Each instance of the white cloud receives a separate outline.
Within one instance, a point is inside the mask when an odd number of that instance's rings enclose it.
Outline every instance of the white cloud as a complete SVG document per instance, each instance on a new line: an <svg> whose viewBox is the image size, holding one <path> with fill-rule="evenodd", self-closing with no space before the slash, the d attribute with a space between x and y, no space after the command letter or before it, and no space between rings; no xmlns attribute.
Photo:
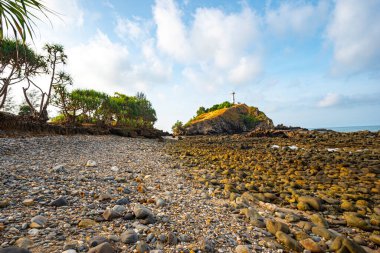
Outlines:
<svg viewBox="0 0 380 253"><path fill-rule="evenodd" d="M133 40L141 40L147 37L148 37L149 31L149 23L140 19L136 18L133 20L128 19L120 17L117 17L116 21L116 25L114 29L114 30L118 37L124 40L128 39Z"/></svg>
<svg viewBox="0 0 380 253"><path fill-rule="evenodd" d="M254 39L258 39L259 35L258 19L250 8L244 7L240 13L225 14L219 9L215 9L201 8L197 10L194 16L194 22L192 27L190 40L197 59L206 60L211 59L217 68L228 68L235 64L237 64L241 57L246 55L246 50L253 46L257 46L258 42L254 43Z"/></svg>
<svg viewBox="0 0 380 253"><path fill-rule="evenodd" d="M244 83L249 81L255 78L261 71L261 65L258 59L253 57L249 58L244 57L242 58L241 58L238 65L229 72L229 80L230 82L239 84L240 83Z"/></svg>
<svg viewBox="0 0 380 253"><path fill-rule="evenodd" d="M327 1L319 1L317 5L314 5L310 3L298 2L282 2L278 9L268 9L266 12L265 21L269 29L273 32L278 35L284 35L288 36L290 32L301 36L308 35L315 33L317 29L321 27L324 23L328 15L329 11L329 5Z"/></svg>
<svg viewBox="0 0 380 253"><path fill-rule="evenodd" d="M379 71L380 65L380 49L379 45L380 39L380 2L376 0L361 1L349 0L338 0L335 7L332 18L327 29L327 36L333 45L334 55L334 59L332 73L337 75L346 74L353 74L364 71L371 70Z"/></svg>
<svg viewBox="0 0 380 253"><path fill-rule="evenodd" d="M185 25L182 23L181 16L182 15L180 11L172 0L157 0L155 5L153 8L153 13L154 19L157 25L157 44L158 48L169 55L173 57L177 60L184 61L189 57L189 48Z"/></svg>
<svg viewBox="0 0 380 253"><path fill-rule="evenodd" d="M341 100L339 95L334 93L328 93L325 97L320 100L317 104L318 107L331 107L337 105L340 101Z"/></svg>
<svg viewBox="0 0 380 253"><path fill-rule="evenodd" d="M211 84L209 81L207 86L213 86L212 84L229 82L238 83L242 83L249 80L253 80L261 72L260 49L260 45L259 41L260 35L259 19L253 11L247 6L243 6L241 11L236 13L224 13L221 9L213 8L198 8L195 12L191 21L186 25L182 19L182 13L178 6L171 0L157 0L153 10L154 18L157 28L157 48L175 61L188 67L195 66L198 75L197 80L201 82L208 81L210 76L218 76L218 80L212 79ZM189 69L184 69L183 74L190 82L194 82L193 74L189 73ZM204 81L199 80L203 77Z"/></svg>
<svg viewBox="0 0 380 253"><path fill-rule="evenodd" d="M103 91L115 91L111 89L118 85L120 86L125 84L126 80L124 78L129 65L129 57L128 49L124 46L120 44L112 42L105 34L100 31L98 31L95 37L91 39L88 43L83 43L67 50L68 58L68 70L72 75L74 79L74 84L82 87L102 90Z"/></svg>

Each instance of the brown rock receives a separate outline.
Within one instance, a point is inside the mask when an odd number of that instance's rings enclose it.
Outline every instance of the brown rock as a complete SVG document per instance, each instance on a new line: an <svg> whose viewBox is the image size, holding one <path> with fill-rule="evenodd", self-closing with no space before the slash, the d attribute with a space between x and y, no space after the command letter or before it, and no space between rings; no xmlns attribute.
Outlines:
<svg viewBox="0 0 380 253"><path fill-rule="evenodd" d="M78 226L82 228L87 228L95 226L97 223L97 222L91 219L83 219L79 222Z"/></svg>
<svg viewBox="0 0 380 253"><path fill-rule="evenodd" d="M310 217L310 218L313 223L317 226L323 227L325 228L329 228L328 222L326 220L321 214L316 214L318 213L314 214Z"/></svg>
<svg viewBox="0 0 380 253"><path fill-rule="evenodd" d="M91 248L88 252L89 253L114 253L116 252L113 248L108 242L103 242L105 243L100 244L95 247Z"/></svg>
<svg viewBox="0 0 380 253"><path fill-rule="evenodd" d="M312 238L308 238L300 241L299 242L305 249L310 251L314 253L323 252L323 251L318 244L311 239Z"/></svg>
<svg viewBox="0 0 380 253"><path fill-rule="evenodd" d="M275 235L278 241L282 244L287 248L291 250L293 250L297 252L302 252L303 248L302 247L296 240L292 238L287 234L281 231L277 231Z"/></svg>
<svg viewBox="0 0 380 253"><path fill-rule="evenodd" d="M279 231L281 231L285 233L290 233L290 231L289 227L285 224L281 222L275 221L268 219L266 222L266 227L269 232L274 235Z"/></svg>
<svg viewBox="0 0 380 253"><path fill-rule="evenodd" d="M330 250L334 251L352 253L366 253L366 251L360 246L354 242L342 236L338 236L340 237L336 237L330 247Z"/></svg>

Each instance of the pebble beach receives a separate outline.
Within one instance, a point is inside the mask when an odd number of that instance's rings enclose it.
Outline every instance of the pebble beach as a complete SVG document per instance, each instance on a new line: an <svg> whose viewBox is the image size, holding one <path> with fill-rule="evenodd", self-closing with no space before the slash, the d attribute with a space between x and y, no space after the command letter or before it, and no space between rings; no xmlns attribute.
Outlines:
<svg viewBox="0 0 380 253"><path fill-rule="evenodd" d="M274 252L379 252L379 223L380 219L379 184L380 153L378 132L359 135L342 135L323 137L297 136L293 138L249 138L242 135L205 137L190 137L183 140L155 140L109 136L76 135L72 136L48 136L21 138L0 138L0 249L5 250L14 247L24 248L32 252L57 252L61 253L90 252Z"/></svg>

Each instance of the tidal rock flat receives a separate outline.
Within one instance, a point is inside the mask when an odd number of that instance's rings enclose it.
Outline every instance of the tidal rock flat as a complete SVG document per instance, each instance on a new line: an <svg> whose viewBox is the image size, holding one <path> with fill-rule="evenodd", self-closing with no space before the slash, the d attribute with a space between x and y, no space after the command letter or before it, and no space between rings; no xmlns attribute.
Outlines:
<svg viewBox="0 0 380 253"><path fill-rule="evenodd" d="M218 188L189 178L194 168L182 166L176 157L165 153L165 143L154 140L127 138L112 136L82 136L52 136L25 138L0 138L0 252L63 252L67 253L84 252L198 252L282 252L283 246L264 228L252 225L239 214L239 210L231 206L229 200L215 193ZM255 210L251 210L252 215L256 215Z"/></svg>
<svg viewBox="0 0 380 253"><path fill-rule="evenodd" d="M348 133L298 131L279 137L254 137L247 135L189 137L167 146L167 152L180 160L177 166L182 169L186 179L207 189L211 197L228 201L228 209L234 213L233 218L245 221L246 236L261 231L265 236L259 236L256 241L251 241L247 244L256 242L274 250L282 249L292 252L379 252L380 218L380 132L375 133L367 132Z"/></svg>

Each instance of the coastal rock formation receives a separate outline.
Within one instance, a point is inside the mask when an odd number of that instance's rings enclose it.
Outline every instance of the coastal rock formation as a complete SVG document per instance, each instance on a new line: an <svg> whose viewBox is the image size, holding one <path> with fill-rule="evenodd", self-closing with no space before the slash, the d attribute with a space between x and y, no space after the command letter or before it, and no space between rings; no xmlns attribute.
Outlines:
<svg viewBox="0 0 380 253"><path fill-rule="evenodd" d="M273 121L262 112L255 107L248 106L245 104L238 104L229 108L225 108L202 114L198 116L185 125L185 135L194 135L227 134L239 133L253 130L258 128L263 129L270 129L274 128Z"/></svg>

